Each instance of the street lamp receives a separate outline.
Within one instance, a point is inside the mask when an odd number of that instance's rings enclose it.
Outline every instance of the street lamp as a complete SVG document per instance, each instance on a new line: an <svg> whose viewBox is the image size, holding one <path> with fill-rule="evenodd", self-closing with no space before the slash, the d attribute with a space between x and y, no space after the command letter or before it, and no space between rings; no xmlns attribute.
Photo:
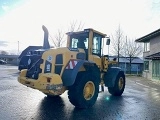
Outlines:
<svg viewBox="0 0 160 120"><path fill-rule="evenodd" d="M126 39L125 52L125 75L127 70L126 67L126 61L127 63L126 59L127 61L126 53L126 49L127 41L127 37L126 35Z"/></svg>

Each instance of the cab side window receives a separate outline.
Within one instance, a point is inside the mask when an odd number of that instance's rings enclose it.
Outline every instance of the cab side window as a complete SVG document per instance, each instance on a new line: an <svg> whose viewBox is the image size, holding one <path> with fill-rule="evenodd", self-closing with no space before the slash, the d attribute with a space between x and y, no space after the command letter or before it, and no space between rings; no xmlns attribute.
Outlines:
<svg viewBox="0 0 160 120"><path fill-rule="evenodd" d="M92 48L92 53L95 54L100 55L101 53L101 46L102 36L98 34L94 33L93 41Z"/></svg>

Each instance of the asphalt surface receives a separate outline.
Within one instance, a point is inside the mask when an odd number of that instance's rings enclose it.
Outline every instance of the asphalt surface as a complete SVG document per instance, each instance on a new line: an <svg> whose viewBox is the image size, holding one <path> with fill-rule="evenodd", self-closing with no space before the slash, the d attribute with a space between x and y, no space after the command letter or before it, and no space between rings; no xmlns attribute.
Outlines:
<svg viewBox="0 0 160 120"><path fill-rule="evenodd" d="M92 108L86 109L77 109L69 102L68 98L67 91L59 97L50 99L45 95L38 90L32 89L18 83L17 78L19 73L16 66L12 66L0 65L0 120L160 120L160 83L155 81L155 82L139 77L132 76L132 77L127 76L126 81L126 87L124 92L121 97L117 97L111 96L108 92L106 87L104 92L99 94L98 98L95 104Z"/></svg>

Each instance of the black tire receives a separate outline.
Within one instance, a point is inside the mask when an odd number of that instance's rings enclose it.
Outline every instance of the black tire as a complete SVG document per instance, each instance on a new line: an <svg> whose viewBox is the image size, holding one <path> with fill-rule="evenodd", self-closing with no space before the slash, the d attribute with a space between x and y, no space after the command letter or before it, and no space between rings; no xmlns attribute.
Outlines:
<svg viewBox="0 0 160 120"><path fill-rule="evenodd" d="M121 96L124 91L125 85L125 76L123 72L119 72L119 73L116 78L114 87L108 87L108 89L109 93L113 95L114 96ZM118 84L121 83L121 85Z"/></svg>
<svg viewBox="0 0 160 120"><path fill-rule="evenodd" d="M79 72L76 78L76 80L74 84L69 88L68 95L69 100L75 107L80 108L88 108L94 105L97 99L99 91L99 82L97 78L92 74L87 72ZM83 88L87 88L87 86L89 89L89 91L90 92L92 92L92 94L89 94L90 95L86 97L86 93L87 95L88 93L84 92L86 89ZM90 88L88 86L87 85L91 85L90 86ZM87 97L90 97L88 100ZM92 88L94 89L90 89L91 88Z"/></svg>

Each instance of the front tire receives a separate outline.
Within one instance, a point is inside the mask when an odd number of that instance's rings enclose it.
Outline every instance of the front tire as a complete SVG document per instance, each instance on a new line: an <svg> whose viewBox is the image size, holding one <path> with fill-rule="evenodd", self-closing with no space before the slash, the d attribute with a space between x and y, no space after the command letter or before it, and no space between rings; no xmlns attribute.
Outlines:
<svg viewBox="0 0 160 120"><path fill-rule="evenodd" d="M97 99L99 91L99 82L97 78L96 79L95 75L90 74L92 73L85 72L79 72L77 76L74 84L69 88L68 95L69 100L75 107L80 108L86 108L90 107L94 105Z"/></svg>
<svg viewBox="0 0 160 120"><path fill-rule="evenodd" d="M114 87L108 87L108 89L109 93L113 95L114 96L121 96L124 91L125 85L125 76L123 72L119 72L116 78Z"/></svg>

